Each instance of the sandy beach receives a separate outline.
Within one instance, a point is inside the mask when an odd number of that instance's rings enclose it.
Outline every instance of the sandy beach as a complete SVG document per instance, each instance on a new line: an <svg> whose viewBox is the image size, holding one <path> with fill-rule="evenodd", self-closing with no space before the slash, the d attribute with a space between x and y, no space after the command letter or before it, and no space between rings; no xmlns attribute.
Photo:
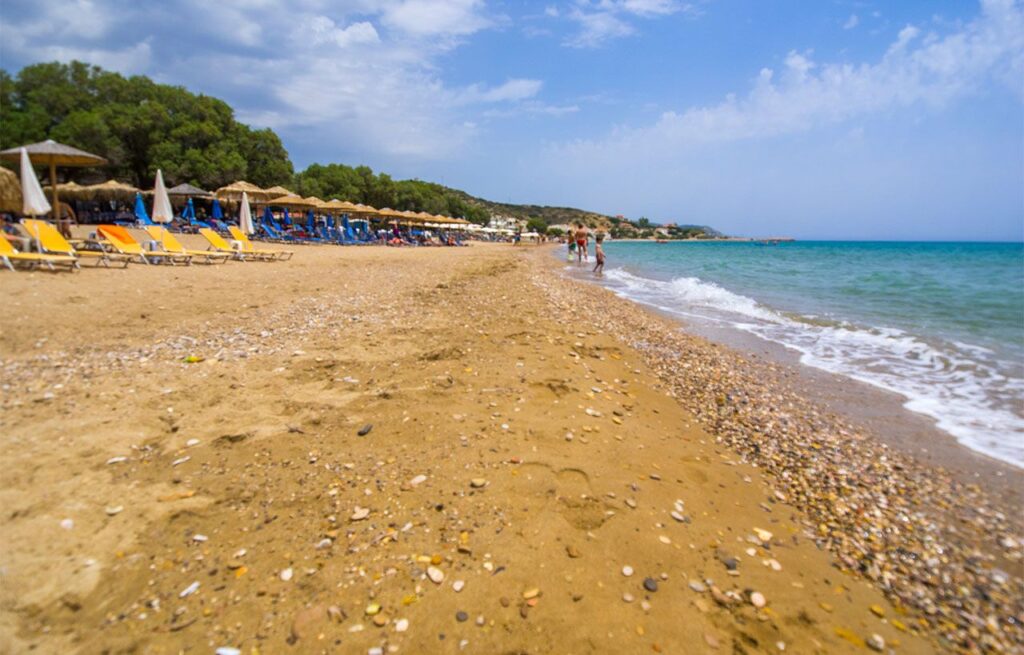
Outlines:
<svg viewBox="0 0 1024 655"><path fill-rule="evenodd" d="M678 326L596 287L562 277L546 248L475 244L468 248L299 247L290 262L3 274L6 311L0 317L2 473L0 477L0 641L6 652L77 653L322 653L694 653L1019 652L1022 647L1021 521L1005 480L993 487L915 460L851 421L801 396L780 367L681 332Z"/></svg>

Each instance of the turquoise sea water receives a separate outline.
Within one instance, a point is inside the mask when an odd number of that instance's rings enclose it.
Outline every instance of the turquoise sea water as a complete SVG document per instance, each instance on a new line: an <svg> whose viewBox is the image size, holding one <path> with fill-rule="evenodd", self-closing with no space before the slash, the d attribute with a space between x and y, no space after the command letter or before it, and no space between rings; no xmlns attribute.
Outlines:
<svg viewBox="0 0 1024 655"><path fill-rule="evenodd" d="M969 447L1024 467L1024 243L798 242L771 246L748 243L676 243L624 242L606 244L608 261L602 282L621 295L659 308L690 321L739 329L799 351L802 363L852 377L906 396L906 408L935 418L939 426Z"/></svg>

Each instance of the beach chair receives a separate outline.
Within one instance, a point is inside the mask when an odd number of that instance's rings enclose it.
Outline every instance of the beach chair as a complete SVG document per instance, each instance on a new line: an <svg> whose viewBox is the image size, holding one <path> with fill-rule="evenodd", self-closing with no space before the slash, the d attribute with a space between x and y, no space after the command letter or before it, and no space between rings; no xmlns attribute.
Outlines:
<svg viewBox="0 0 1024 655"><path fill-rule="evenodd" d="M191 256L195 262L212 264L219 263L224 263L230 258L232 254L207 250L206 251L186 249L174 235L162 226L152 226L145 229L152 239L160 243L163 250L171 253Z"/></svg>
<svg viewBox="0 0 1024 655"><path fill-rule="evenodd" d="M56 270L55 264L67 265L70 272L79 267L77 257L66 255L55 255L35 253L23 253L15 249L6 236L0 233L0 258L5 266L15 272L14 262L23 262L38 266L44 265L51 270Z"/></svg>
<svg viewBox="0 0 1024 655"><path fill-rule="evenodd" d="M45 221L37 219L23 219L22 224L30 235L36 240L41 252L49 254L54 254L95 260L98 265L102 264L109 267L112 262L121 262L126 268L131 258L119 253L111 253L104 250L97 250L77 249L60 234L55 227Z"/></svg>
<svg viewBox="0 0 1024 655"><path fill-rule="evenodd" d="M247 255L250 255L270 261L283 261L291 258L295 254L291 251L275 250L256 249L248 238L248 236L236 226L229 226L229 231L233 239L238 240L242 245L242 252Z"/></svg>
<svg viewBox="0 0 1024 655"><path fill-rule="evenodd" d="M158 250L146 251L123 226L112 225L99 225L96 232L103 236L107 243L119 253L131 257L136 258L141 262L147 264L154 262L163 262L171 264L183 263L187 265L191 263L191 255L180 253L172 253L165 250Z"/></svg>
<svg viewBox="0 0 1024 655"><path fill-rule="evenodd" d="M246 255L242 251L233 249L224 239L220 234L209 228L201 228L199 232L208 242L212 251L229 255L230 257L239 261L246 261Z"/></svg>

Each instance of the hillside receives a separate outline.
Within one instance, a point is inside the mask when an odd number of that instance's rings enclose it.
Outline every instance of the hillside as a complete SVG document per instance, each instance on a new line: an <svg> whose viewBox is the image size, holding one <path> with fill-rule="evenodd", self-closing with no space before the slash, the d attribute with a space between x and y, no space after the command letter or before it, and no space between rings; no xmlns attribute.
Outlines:
<svg viewBox="0 0 1024 655"><path fill-rule="evenodd" d="M483 225L496 215L528 220L532 230L579 222L609 231L613 237L648 237L683 238L697 234L716 235L711 229L683 225L656 236L655 226L643 218L633 221L575 208L495 203L439 184L418 180L395 180L385 173L376 173L368 167L335 163L311 165L297 173L279 136L271 129L254 129L236 120L234 109L222 100L191 92L182 87L159 84L144 76L127 77L78 61L67 64L55 62L29 65L13 76L0 68L0 149L51 139L106 157L108 167L59 171L77 181L117 178L147 189L159 168L169 185L187 183L212 190L241 178L263 187L283 185L304 196L341 199L375 206L455 216Z"/></svg>

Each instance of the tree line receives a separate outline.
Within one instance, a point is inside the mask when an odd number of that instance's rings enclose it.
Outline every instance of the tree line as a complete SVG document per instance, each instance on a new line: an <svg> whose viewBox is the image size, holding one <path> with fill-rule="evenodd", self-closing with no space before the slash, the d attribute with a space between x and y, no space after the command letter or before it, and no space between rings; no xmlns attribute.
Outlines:
<svg viewBox="0 0 1024 655"><path fill-rule="evenodd" d="M182 87L157 83L144 76L126 76L75 60L70 63L40 63L25 67L15 76L0 68L0 149L51 139L107 158L107 175L147 189L159 168L171 185L186 182L210 190L243 179L262 187L283 185L302 195L340 199L374 206L462 217L477 223L486 223L490 214L464 194L440 185L416 180L394 181L387 173L375 174L369 167L338 164L313 164L297 174L280 137L271 129L254 129L236 120L232 107L220 99L191 92ZM88 175L96 170L64 170L72 176Z"/></svg>

